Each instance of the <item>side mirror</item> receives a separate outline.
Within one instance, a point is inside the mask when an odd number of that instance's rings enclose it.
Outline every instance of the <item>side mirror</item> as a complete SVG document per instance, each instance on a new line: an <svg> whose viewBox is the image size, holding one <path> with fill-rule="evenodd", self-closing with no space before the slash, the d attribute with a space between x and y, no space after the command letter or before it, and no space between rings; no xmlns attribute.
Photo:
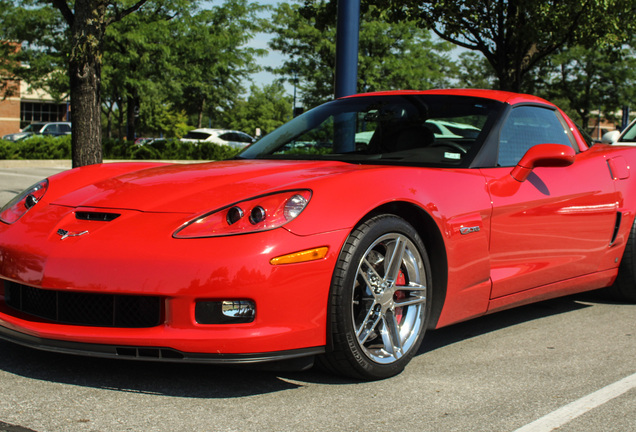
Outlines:
<svg viewBox="0 0 636 432"><path fill-rule="evenodd" d="M601 142L608 144L615 144L618 140L620 136L620 132L616 130L609 132L605 133L602 137Z"/></svg>
<svg viewBox="0 0 636 432"><path fill-rule="evenodd" d="M512 170L510 174L516 180L520 182L524 182L535 167L564 167L573 164L576 154L573 148L569 146L560 144L540 144L532 147L528 150L518 163Z"/></svg>

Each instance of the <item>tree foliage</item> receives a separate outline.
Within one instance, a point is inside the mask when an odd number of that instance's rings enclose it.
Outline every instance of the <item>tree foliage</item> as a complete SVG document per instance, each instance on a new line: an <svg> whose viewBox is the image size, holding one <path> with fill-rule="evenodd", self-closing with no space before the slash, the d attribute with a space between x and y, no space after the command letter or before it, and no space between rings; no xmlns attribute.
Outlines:
<svg viewBox="0 0 636 432"><path fill-rule="evenodd" d="M174 60L175 54L174 44L171 34L171 28L185 16L195 11L195 4L191 2L181 3L181 7L177 13L172 8L171 1L163 0L155 0L127 19L116 23L109 27L104 39L104 63L102 87L103 102L102 111L105 115L109 132L114 121L113 117L116 113L120 129L118 136L126 136L130 139L135 137L142 106L144 114L161 110L154 105L165 103L165 94L174 94L178 66Z"/></svg>
<svg viewBox="0 0 636 432"><path fill-rule="evenodd" d="M580 45L586 47L612 46L626 42L635 29L633 17L636 10L636 3L632 0L470 0L460 2L453 0L379 0L378 4L391 9L393 20L400 21L405 19L417 20L422 27L431 29L441 38L469 50L480 52L487 60L495 72L501 90L521 91L525 77L541 62L565 46Z"/></svg>
<svg viewBox="0 0 636 432"><path fill-rule="evenodd" d="M257 57L265 54L265 51L250 47L246 44L254 35L256 31L266 24L256 15L263 7L243 0L226 0L223 5L204 10L191 17L186 17L171 36L176 41L177 63L180 67L176 81L179 85L178 93L179 97L174 104L197 116L197 127L201 127L204 113L214 122L216 118L231 107L244 91L243 83L251 74L260 70L256 62Z"/></svg>
<svg viewBox="0 0 636 432"><path fill-rule="evenodd" d="M253 85L248 98L240 100L234 105L233 109L226 113L224 123L228 128L243 131L255 137L257 128L264 135L272 131L292 118L292 98L286 94L283 85L279 81L275 83L261 87Z"/></svg>
<svg viewBox="0 0 636 432"><path fill-rule="evenodd" d="M66 71L73 115L73 132L72 136L73 166L102 162L100 114L101 94L101 75L103 63L103 42L106 30L112 24L137 11L148 0L76 0L72 1L60 0L18 0L12 8L3 9L5 22L9 22L4 37L21 43L21 49L13 61L13 76L27 80L31 84L37 82L35 77L50 79L50 74L61 74L62 69ZM57 85L65 80L50 80Z"/></svg>
<svg viewBox="0 0 636 432"><path fill-rule="evenodd" d="M66 36L65 24L61 15L54 7L35 0L24 0L16 2L9 0L0 0L0 38L3 42L0 46L0 66L6 78L13 80L25 80L32 88L45 90L59 101L69 95L69 84L66 59L64 53L70 52L70 42ZM3 93L3 97L10 94Z"/></svg>
<svg viewBox="0 0 636 432"><path fill-rule="evenodd" d="M152 131L159 134L181 135L186 127L187 117L194 116L200 126L204 115L211 118L224 116L244 92L243 84L250 74L259 69L255 58L264 52L246 45L256 30L265 26L258 14L262 7L247 0L226 0L220 5L206 4L207 9L200 9L201 0L21 0L14 2L0 0L0 17L6 25L0 31L2 40L15 41L22 48L16 52L13 44L0 44L1 67L10 73L10 77L28 82L32 87L45 89L55 97L71 96L73 128L73 160L75 166L101 161L101 117L106 121L107 136L117 133L133 139L138 131Z"/></svg>
<svg viewBox="0 0 636 432"><path fill-rule="evenodd" d="M358 91L373 91L403 88L426 88L447 86L454 73L453 64L448 54L451 49L450 44L433 42L428 31L419 29L412 21L389 23L380 16L381 11L370 3L361 9L360 38L358 64ZM332 98L334 93L336 37L336 3L317 0L307 0L303 6L297 4L281 3L275 11L272 21L274 36L269 47L283 53L289 59L274 71L288 81L296 81L306 106L312 106Z"/></svg>
<svg viewBox="0 0 636 432"><path fill-rule="evenodd" d="M334 97L337 0L309 0L278 4L269 23L262 21L262 7L249 0L225 0L212 3L195 0L0 0L0 68L7 79L0 81L1 96L17 90L11 78L24 80L33 88L44 89L60 101L73 89L73 159L76 166L101 160L101 119L106 127L106 136L133 137L140 135L178 137L194 126L207 126L236 129L254 134L257 127L267 134L290 117L292 103L281 83L252 88L247 98L244 87L251 74L259 70L258 57L264 51L251 48L247 42L259 32L271 30L274 36L269 45L287 58L274 71L283 81L294 82L307 108ZM441 0L361 0L358 91L459 86L514 90L541 95L563 106L572 117L583 125L599 108L609 118L634 99L636 61L629 35L634 32L635 0L467 0L462 2ZM466 49L459 57L449 54L453 44ZM150 149L138 150L149 156Z"/></svg>
<svg viewBox="0 0 636 432"><path fill-rule="evenodd" d="M546 97L566 109L573 119L583 125L588 125L593 112L612 122L616 122L623 107L628 106L636 99L636 53L632 47L627 45L619 48L606 47L605 49L587 48L580 46L569 47L550 57L534 75L536 84L533 93Z"/></svg>
<svg viewBox="0 0 636 432"><path fill-rule="evenodd" d="M125 135L132 139L140 132L144 134L151 133L171 134L170 130L175 128L160 120L168 120L167 110L194 118L194 126L201 127L204 116L212 120L230 109L244 91L243 84L249 75L259 69L255 59L265 52L249 47L246 43L252 36L260 21L256 14L262 7L244 0L227 0L222 5L203 10L180 11L179 16L169 19L157 19L157 10L141 11L133 18L111 26L106 38L104 83L105 101L103 111L109 125L116 121L121 126L125 125Z"/></svg>

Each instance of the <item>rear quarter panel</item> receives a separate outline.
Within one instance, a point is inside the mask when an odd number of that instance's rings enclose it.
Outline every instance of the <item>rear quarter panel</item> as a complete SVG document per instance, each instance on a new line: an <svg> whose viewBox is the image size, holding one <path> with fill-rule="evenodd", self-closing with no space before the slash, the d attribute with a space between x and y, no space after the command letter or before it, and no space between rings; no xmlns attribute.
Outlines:
<svg viewBox="0 0 636 432"><path fill-rule="evenodd" d="M608 173L612 176L618 195L618 208L622 213L622 222L616 238L615 245L621 245L623 249L626 243L636 215L636 173L634 169L636 166L636 147L604 144L596 144L588 151L602 153L608 164Z"/></svg>

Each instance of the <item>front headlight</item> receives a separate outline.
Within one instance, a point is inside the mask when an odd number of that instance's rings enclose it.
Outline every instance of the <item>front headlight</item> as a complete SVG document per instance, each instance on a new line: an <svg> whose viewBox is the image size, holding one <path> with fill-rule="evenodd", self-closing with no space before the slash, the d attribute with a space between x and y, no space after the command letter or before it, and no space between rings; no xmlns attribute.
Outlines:
<svg viewBox="0 0 636 432"><path fill-rule="evenodd" d="M199 238L234 235L266 231L280 227L294 219L305 209L311 197L311 190L296 190L274 193L245 200L200 216L193 220L186 223L173 234L173 238Z"/></svg>
<svg viewBox="0 0 636 432"><path fill-rule="evenodd" d="M11 225L17 221L42 199L48 188L48 180L46 179L37 183L15 197L0 209L0 221Z"/></svg>

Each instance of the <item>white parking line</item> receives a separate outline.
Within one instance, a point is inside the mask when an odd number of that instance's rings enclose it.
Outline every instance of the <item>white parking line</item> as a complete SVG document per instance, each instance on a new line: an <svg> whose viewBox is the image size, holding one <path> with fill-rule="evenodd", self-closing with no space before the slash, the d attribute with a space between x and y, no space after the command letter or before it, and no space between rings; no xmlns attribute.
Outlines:
<svg viewBox="0 0 636 432"><path fill-rule="evenodd" d="M636 388L636 373L573 402L541 418L518 429L514 432L547 432L552 431L563 425L603 404L623 394L632 389Z"/></svg>

